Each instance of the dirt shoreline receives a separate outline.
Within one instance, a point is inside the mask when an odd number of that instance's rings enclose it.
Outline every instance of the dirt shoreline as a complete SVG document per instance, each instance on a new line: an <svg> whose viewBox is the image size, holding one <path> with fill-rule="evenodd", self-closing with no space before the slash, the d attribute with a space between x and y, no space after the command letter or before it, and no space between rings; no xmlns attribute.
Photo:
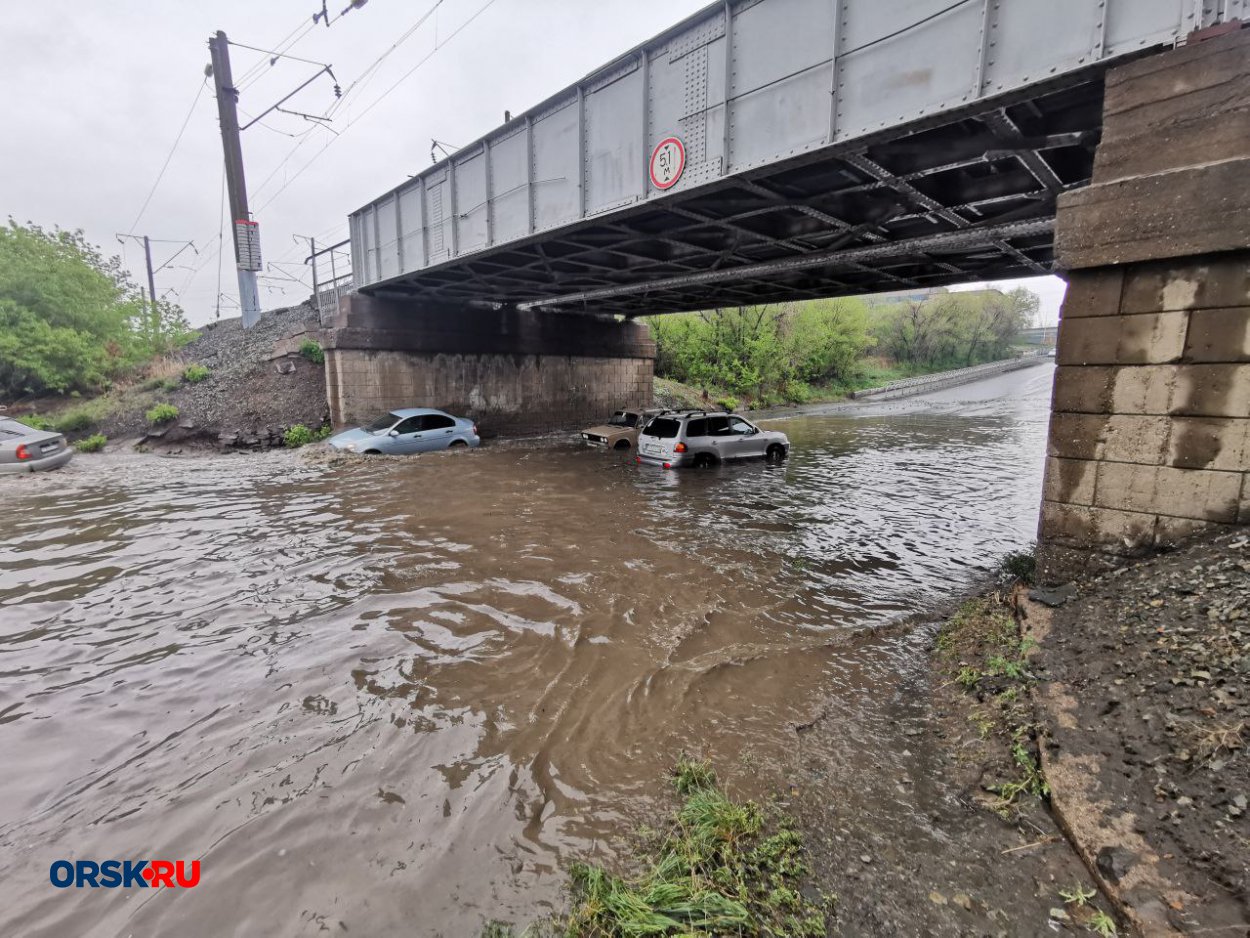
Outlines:
<svg viewBox="0 0 1250 938"><path fill-rule="evenodd" d="M1042 754L1056 812L1082 856L1122 915L1144 934L1246 934L1250 929L1250 828L1247 821L1250 767L1243 750L1250 735L1250 700L1245 683L1250 670L1250 531L1243 529L1198 539L1173 550L1070 585L1071 598L1052 610L1037 600L1023 604L1028 626L1037 636L1037 712L1043 740ZM1064 596L1034 592L1034 597L1056 601Z"/></svg>
<svg viewBox="0 0 1250 938"><path fill-rule="evenodd" d="M1250 531L1202 537L1182 547L1055 590L990 588L897 639L899 648L922 646L901 660L883 725L868 728L881 739L881 762L869 773L841 757L862 727L849 726L828 710L797 731L798 766L788 802L805 836L817 889L838 895L832 934L1027 935L1056 934L1250 934L1250 839L1246 820L1250 765L1242 753L1250 731L1250 701L1244 683L1250 668Z"/></svg>

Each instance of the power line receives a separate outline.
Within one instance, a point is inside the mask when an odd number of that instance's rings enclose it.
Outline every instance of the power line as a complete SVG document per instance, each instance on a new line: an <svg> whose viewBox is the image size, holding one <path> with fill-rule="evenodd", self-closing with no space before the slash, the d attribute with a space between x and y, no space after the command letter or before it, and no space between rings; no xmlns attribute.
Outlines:
<svg viewBox="0 0 1250 938"><path fill-rule="evenodd" d="M154 195L179 145L205 87L207 86L208 80L206 76L198 89L191 105L169 152L139 212L127 233L132 234L142 218Z"/></svg>
<svg viewBox="0 0 1250 938"><path fill-rule="evenodd" d="M457 35L471 24L498 0L488 0L483 6L455 30L439 45L419 61L384 92L342 128L337 136L333 137L319 150L291 177L271 196L254 211L258 214L275 200L286 188L303 174L327 149L382 101L420 68Z"/></svg>
<svg viewBox="0 0 1250 938"><path fill-rule="evenodd" d="M334 114L353 92L364 87L376 74L381 63L420 28L437 10L445 0L436 0L433 6L418 18L390 47L385 50L358 76L348 86L324 114L327 118ZM287 153L253 191L253 196L258 196L277 175L295 156L307 141L307 136L314 128L309 128L294 147Z"/></svg>
<svg viewBox="0 0 1250 938"><path fill-rule="evenodd" d="M308 22L298 26L282 40L275 45L276 52L268 54L284 56L310 32L316 24ZM241 75L236 84L240 91L260 80L266 73L266 66L271 67L275 64L273 60L262 59L249 68Z"/></svg>

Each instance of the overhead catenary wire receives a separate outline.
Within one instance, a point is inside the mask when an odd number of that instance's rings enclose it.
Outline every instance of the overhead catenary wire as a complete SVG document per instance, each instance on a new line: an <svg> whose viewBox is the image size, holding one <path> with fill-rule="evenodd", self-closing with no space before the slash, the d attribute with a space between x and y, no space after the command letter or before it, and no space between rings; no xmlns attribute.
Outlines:
<svg viewBox="0 0 1250 938"><path fill-rule="evenodd" d="M199 86L186 116L153 184L127 233L133 234L147 209L161 182L184 135L205 88L209 82L206 76Z"/></svg>
<svg viewBox="0 0 1250 938"><path fill-rule="evenodd" d="M353 92L359 93L377 73L378 69L385 59L416 33L419 28L426 23L442 4L445 0L436 0L433 6L424 13L389 47L374 59L372 63L349 84L340 97L336 99L325 113L326 119L335 114L344 103L354 100L352 96ZM257 197L289 162L293 159L308 140L308 135L317 128L309 127L294 146L252 192L253 198Z"/></svg>
<svg viewBox="0 0 1250 938"><path fill-rule="evenodd" d="M337 140L350 128L354 126L457 36L498 1L488 0L464 22L439 41L436 37L435 47L367 105L322 146L317 152L253 212L257 214L272 203L293 183ZM437 10L445 0L436 0L435 4L395 43L381 54L369 67L356 78L348 89L362 87L366 79L376 73L376 67ZM202 258L192 271L180 293L185 293L201 270L216 258L219 266L219 287L221 262L224 252L224 238L219 236L217 249ZM315 126L304 133L292 149L253 193L261 191L281 170L308 140ZM333 114L348 96L346 92L326 111L326 116ZM341 232L346 223L339 223L327 233ZM306 30L285 47L289 49L306 34ZM254 66L247 74L253 73L258 66ZM283 44L279 43L277 48L281 49ZM222 291L218 289L219 298Z"/></svg>
<svg viewBox="0 0 1250 938"><path fill-rule="evenodd" d="M275 46L275 51L258 50L271 57L262 59L254 64L236 79L236 86L241 91L245 89L261 79L274 64L274 57L287 57L289 51L311 32L315 24L306 22L297 27ZM250 50L255 48L231 41L231 45L237 45Z"/></svg>
<svg viewBox="0 0 1250 938"><path fill-rule="evenodd" d="M305 172L325 151L345 134L383 100L426 63L457 35L495 4L498 0L488 0L472 16L448 35L445 40L419 61L393 84L381 95L375 99L340 130L338 136L331 137L322 148L315 153L296 173L284 182L282 186L255 210L257 214L273 202L282 192Z"/></svg>

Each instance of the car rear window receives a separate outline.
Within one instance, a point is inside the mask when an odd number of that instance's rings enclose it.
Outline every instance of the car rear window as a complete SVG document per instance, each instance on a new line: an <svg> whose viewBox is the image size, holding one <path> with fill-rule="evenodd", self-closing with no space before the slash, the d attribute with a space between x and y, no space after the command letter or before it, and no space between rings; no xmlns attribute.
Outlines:
<svg viewBox="0 0 1250 938"><path fill-rule="evenodd" d="M686 434L687 438L698 437L702 437L707 435L707 421L704 419L697 419L688 421Z"/></svg>
<svg viewBox="0 0 1250 938"><path fill-rule="evenodd" d="M436 430L440 429L451 428L455 426L455 420L449 416L436 414L434 415L427 415L424 419L423 429L428 430Z"/></svg>
<svg viewBox="0 0 1250 938"><path fill-rule="evenodd" d="M678 434L680 427L679 421L669 418L657 418L652 420L644 430L647 435L662 439L670 439L675 438Z"/></svg>

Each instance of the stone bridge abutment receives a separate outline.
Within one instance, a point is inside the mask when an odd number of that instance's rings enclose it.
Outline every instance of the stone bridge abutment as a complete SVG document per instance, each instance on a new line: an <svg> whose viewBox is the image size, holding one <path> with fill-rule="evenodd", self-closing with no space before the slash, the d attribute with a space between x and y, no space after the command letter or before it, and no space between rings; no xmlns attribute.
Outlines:
<svg viewBox="0 0 1250 938"><path fill-rule="evenodd" d="M650 405L655 347L645 324L608 317L443 305L354 294L344 298L325 347L327 391L334 426L367 421L392 408L430 405L477 421L483 434L539 432L603 421L615 408Z"/></svg>
<svg viewBox="0 0 1250 938"><path fill-rule="evenodd" d="M1103 130L1091 186L1061 196L1056 215L1057 262L1068 270L1069 288L1062 308L1039 542L1043 576L1063 580L1104 556L1166 546L1212 525L1250 524L1250 30L1242 29L1117 67L1107 75Z"/></svg>

